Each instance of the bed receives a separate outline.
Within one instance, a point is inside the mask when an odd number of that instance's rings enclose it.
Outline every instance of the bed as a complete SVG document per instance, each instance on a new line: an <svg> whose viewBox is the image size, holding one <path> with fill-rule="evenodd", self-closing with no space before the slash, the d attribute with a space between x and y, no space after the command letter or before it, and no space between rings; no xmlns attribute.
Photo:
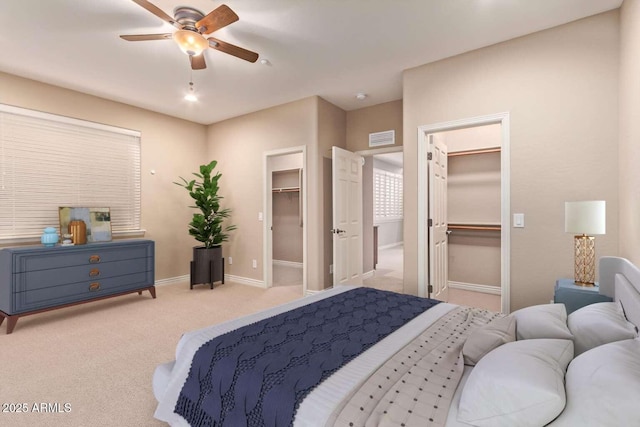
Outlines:
<svg viewBox="0 0 640 427"><path fill-rule="evenodd" d="M173 426L205 425L326 426L555 426L605 426L640 425L640 344L637 327L640 323L640 269L621 257L603 257L599 263L600 292L613 298L614 302L593 304L567 315L562 303L528 307L507 315L420 298L351 286L338 287L255 314L184 334L176 347L176 360L157 366L152 383L158 404L154 417Z"/></svg>

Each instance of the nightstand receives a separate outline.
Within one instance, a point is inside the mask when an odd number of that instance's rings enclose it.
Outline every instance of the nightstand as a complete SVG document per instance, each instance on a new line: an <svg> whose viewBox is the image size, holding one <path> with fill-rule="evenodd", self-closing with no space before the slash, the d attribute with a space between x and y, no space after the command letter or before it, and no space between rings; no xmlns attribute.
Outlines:
<svg viewBox="0 0 640 427"><path fill-rule="evenodd" d="M584 286L576 285L573 279L558 279L555 286L554 299L554 303L564 303L568 314L578 309L587 305L599 302L611 302L612 298L600 294L598 284L596 281L596 286Z"/></svg>

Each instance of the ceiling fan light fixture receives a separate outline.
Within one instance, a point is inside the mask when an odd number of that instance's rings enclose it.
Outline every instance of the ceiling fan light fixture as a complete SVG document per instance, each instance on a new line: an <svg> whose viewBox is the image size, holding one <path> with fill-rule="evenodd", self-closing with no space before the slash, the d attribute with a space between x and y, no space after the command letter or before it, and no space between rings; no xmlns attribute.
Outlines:
<svg viewBox="0 0 640 427"><path fill-rule="evenodd" d="M197 32L189 30L178 30L172 36L182 51L186 54L192 56L200 55L203 51L209 47L209 43L202 35Z"/></svg>

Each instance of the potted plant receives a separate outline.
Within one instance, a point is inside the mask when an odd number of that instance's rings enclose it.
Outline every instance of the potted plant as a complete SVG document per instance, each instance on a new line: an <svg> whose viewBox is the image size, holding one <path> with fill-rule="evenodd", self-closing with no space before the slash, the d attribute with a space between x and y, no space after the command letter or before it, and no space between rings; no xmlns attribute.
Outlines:
<svg viewBox="0 0 640 427"><path fill-rule="evenodd" d="M220 201L223 197L218 195L219 187L218 181L222 175L218 172L212 175L217 163L216 159L199 167L199 173L192 173L198 178L188 181L182 177L178 177L183 181L173 183L186 189L196 205L190 207L200 210L194 214L189 226L189 234L204 245L193 248L193 260L191 264L191 289L194 284L205 283L210 283L212 289L214 282L220 281L224 282L224 267L222 259L222 242L228 241L229 232L237 229L235 225L226 225L222 223L230 216L231 210L227 208L221 210Z"/></svg>

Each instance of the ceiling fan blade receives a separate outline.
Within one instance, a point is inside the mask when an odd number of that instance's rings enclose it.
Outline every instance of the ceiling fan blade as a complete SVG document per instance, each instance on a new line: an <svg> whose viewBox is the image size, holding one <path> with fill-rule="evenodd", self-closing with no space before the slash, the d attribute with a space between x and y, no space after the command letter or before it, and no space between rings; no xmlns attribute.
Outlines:
<svg viewBox="0 0 640 427"><path fill-rule="evenodd" d="M209 34L234 22L239 20L239 17L227 6L223 4L208 14L196 23L196 28L203 34Z"/></svg>
<svg viewBox="0 0 640 427"><path fill-rule="evenodd" d="M177 28L182 29L182 27L179 23L175 21L175 19L153 4L145 0L133 0L134 2L153 14Z"/></svg>
<svg viewBox="0 0 640 427"><path fill-rule="evenodd" d="M172 34L168 33L169 34L151 34L129 35L120 35L121 38L128 41L137 41L160 40L172 39Z"/></svg>
<svg viewBox="0 0 640 427"><path fill-rule="evenodd" d="M250 62L255 63L257 60L259 55L256 53L234 45L220 40L212 37L208 38L210 47L212 48L231 55Z"/></svg>
<svg viewBox="0 0 640 427"><path fill-rule="evenodd" d="M204 56L204 53L201 54L196 56L191 55L189 56L192 69L195 70L205 69L206 68L206 64Z"/></svg>

